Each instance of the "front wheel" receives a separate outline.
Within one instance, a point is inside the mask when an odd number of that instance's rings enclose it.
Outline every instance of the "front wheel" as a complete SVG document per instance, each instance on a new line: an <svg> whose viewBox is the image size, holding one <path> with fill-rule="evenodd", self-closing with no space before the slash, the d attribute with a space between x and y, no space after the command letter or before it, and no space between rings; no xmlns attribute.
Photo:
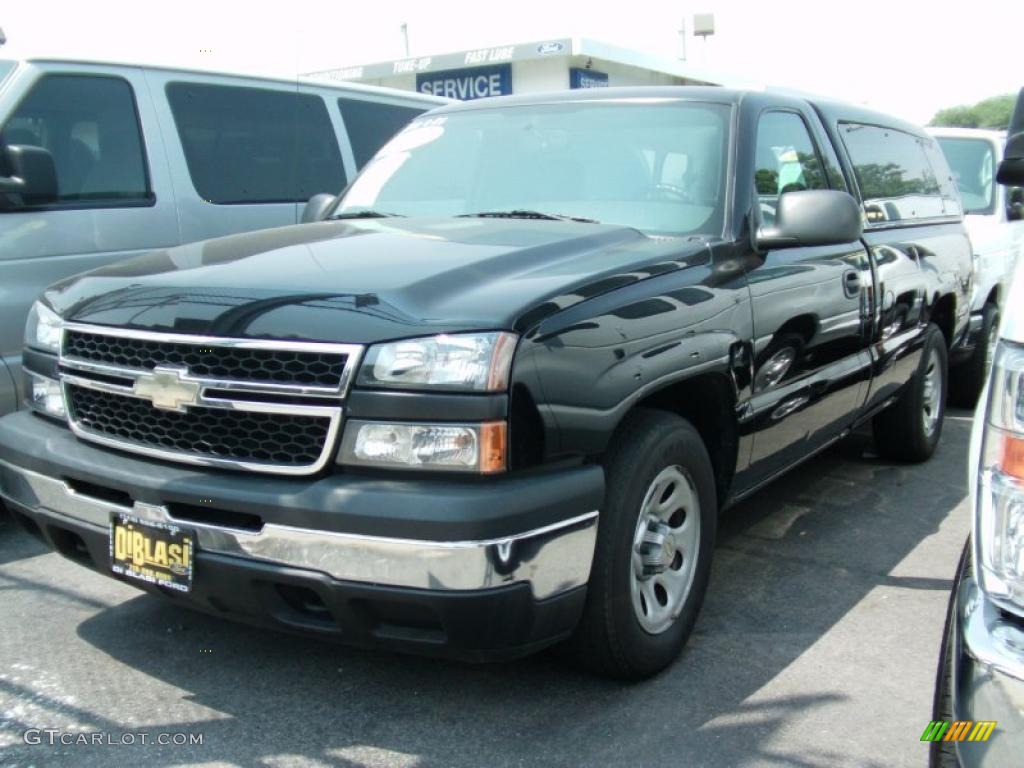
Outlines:
<svg viewBox="0 0 1024 768"><path fill-rule="evenodd" d="M583 616L569 646L580 662L593 671L621 679L642 679L662 670L677 657L691 633L707 587L717 520L717 504L712 464L699 434L689 422L670 412L637 409L617 433L605 461L607 491L605 505L602 509L594 561Z"/></svg>
<svg viewBox="0 0 1024 768"><path fill-rule="evenodd" d="M930 324L926 330L925 340L918 368L898 401L873 419L873 429L876 451L884 459L911 462L921 462L930 458L938 444L943 425L948 385L947 356L945 338L937 326Z"/></svg>

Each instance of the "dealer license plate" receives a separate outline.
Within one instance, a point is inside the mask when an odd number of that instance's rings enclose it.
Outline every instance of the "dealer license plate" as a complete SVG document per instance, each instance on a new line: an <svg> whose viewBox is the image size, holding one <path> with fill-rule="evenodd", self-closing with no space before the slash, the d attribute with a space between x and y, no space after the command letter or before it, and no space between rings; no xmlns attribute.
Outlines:
<svg viewBox="0 0 1024 768"><path fill-rule="evenodd" d="M115 512L111 514L110 539L111 571L126 578L158 585L182 592L187 592L191 589L193 569L194 533L178 525L144 520L127 513Z"/></svg>

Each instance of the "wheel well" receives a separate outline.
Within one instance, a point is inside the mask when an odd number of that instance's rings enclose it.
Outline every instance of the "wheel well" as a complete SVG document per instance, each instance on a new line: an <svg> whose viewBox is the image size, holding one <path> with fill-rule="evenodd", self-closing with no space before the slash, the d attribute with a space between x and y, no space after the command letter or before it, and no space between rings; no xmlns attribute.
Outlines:
<svg viewBox="0 0 1024 768"><path fill-rule="evenodd" d="M931 314L931 321L935 323L941 330L946 340L947 347L951 347L953 342L953 337L955 325L955 298L950 293L937 298L934 303Z"/></svg>
<svg viewBox="0 0 1024 768"><path fill-rule="evenodd" d="M717 495L720 507L726 499L736 466L738 435L735 414L735 399L732 387L727 377L717 374L708 374L674 384L649 395L636 403L634 407L657 409L676 413L689 421L699 433L708 451L715 475Z"/></svg>
<svg viewBox="0 0 1024 768"><path fill-rule="evenodd" d="M778 338L787 333L795 333L801 335L806 343L810 341L816 332L817 328L817 322L814 316L807 314L797 316L788 320L775 332L774 337Z"/></svg>

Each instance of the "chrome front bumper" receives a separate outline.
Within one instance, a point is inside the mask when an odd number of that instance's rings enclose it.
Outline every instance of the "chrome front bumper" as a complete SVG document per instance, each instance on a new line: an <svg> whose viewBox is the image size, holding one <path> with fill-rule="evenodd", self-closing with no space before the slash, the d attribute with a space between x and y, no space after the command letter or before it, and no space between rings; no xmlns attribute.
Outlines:
<svg viewBox="0 0 1024 768"><path fill-rule="evenodd" d="M969 567L965 568L956 589L953 625L953 717L959 721L997 721L991 740L982 743L966 741L957 743L958 758L962 766L1000 766L1019 765L1024 754L1024 631L1019 623L1007 618L980 591Z"/></svg>
<svg viewBox="0 0 1024 768"><path fill-rule="evenodd" d="M529 582L534 598L540 601L588 583L597 530L597 510L539 528L497 539L443 542L328 532L265 522L260 531L241 530L173 518L167 507L137 501L129 508L77 492L66 481L0 461L0 496L14 507L57 525L70 523L100 533L109 531L111 512L129 513L146 520L169 522L194 530L200 551L320 572L338 580L389 586L447 591L488 589L518 582Z"/></svg>

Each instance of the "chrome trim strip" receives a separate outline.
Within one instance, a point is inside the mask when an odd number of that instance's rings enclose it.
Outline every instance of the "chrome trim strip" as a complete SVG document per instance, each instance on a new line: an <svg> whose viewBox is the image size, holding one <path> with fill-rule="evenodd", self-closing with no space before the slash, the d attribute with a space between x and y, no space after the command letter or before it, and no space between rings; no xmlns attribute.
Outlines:
<svg viewBox="0 0 1024 768"><path fill-rule="evenodd" d="M253 340L157 332L65 322L61 329L119 338L129 338L155 342L236 348L320 352L346 355L346 362L338 387L332 388L235 381L184 375L181 379L200 385L200 391L195 406L258 413L297 414L331 419L326 439L316 463L294 466L207 457L189 453L149 447L135 442L119 439L86 428L77 421L69 404L67 385L71 384L107 393L143 399L134 391L134 384L140 377L152 373L147 369L138 369L67 357L64 353L67 334L61 333L60 358L60 377L70 427L76 436L103 446L163 460L194 465L293 476L313 474L327 466L337 444L342 418L341 400L347 393L362 358L362 345L276 340ZM210 390L232 393L303 396L339 399L337 407L311 404L266 402L228 397L207 397ZM132 383L129 387L91 378L84 374L92 373L124 379Z"/></svg>
<svg viewBox="0 0 1024 768"><path fill-rule="evenodd" d="M204 386L194 405L189 405L189 409L200 407L266 413L299 413L312 416L334 416L340 412L340 407L311 404L293 403L262 402L250 400L236 400L225 397L208 398L205 393L208 388ZM150 399L136 393L132 387L125 387L94 379L77 376L66 372L61 374L61 382L99 391L148 401ZM183 381L200 381L191 377L182 376Z"/></svg>
<svg viewBox="0 0 1024 768"><path fill-rule="evenodd" d="M292 351L341 354L347 355L346 362L338 387L332 388L277 384L252 384L256 389L248 390L250 382L236 382L211 379L203 379L204 383L212 388L224 388L243 387L248 391L284 392L293 394L330 395L344 397L347 393L362 357L363 345L351 344L281 340L245 339L158 332L66 322L61 329L108 336L158 342L216 346L239 349L264 349L276 351ZM65 335L62 331L60 349L60 363L75 366L100 366L125 372L144 373L148 370L123 368L65 356ZM107 375L122 375L115 372Z"/></svg>
<svg viewBox="0 0 1024 768"><path fill-rule="evenodd" d="M518 582L529 582L535 599L543 599L588 583L600 514L596 510L526 532L498 539L444 542L329 532L268 523L257 533L173 518L165 506L135 502L132 509L77 493L65 482L0 460L0 496L16 505L58 520L69 520L108 532L111 512L126 512L148 520L172 523L194 529L199 550L322 572L336 579L402 587L441 590L472 590L492 588Z"/></svg>

